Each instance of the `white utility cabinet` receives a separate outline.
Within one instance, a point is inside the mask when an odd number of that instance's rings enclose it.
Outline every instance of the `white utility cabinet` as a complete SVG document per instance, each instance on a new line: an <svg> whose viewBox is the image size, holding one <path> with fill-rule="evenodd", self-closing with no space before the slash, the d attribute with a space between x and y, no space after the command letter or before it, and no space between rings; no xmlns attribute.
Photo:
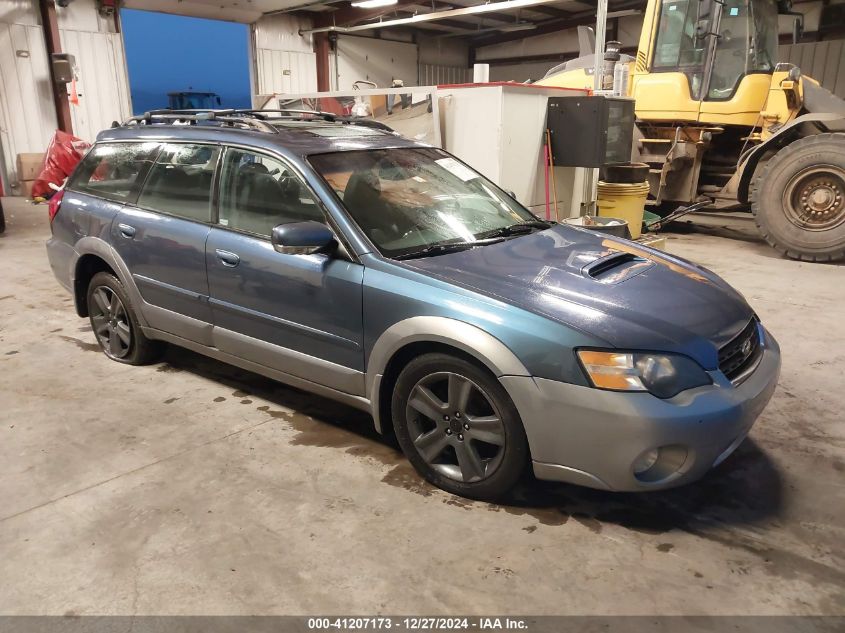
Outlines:
<svg viewBox="0 0 845 633"><path fill-rule="evenodd" d="M518 200L542 218L545 214L544 152L547 102L549 97L583 96L583 91L510 83L487 83L437 87L442 146L504 189L513 192ZM554 192L556 188L558 219L581 216L583 177L588 170L580 168L555 167L550 173L551 216L555 217Z"/></svg>

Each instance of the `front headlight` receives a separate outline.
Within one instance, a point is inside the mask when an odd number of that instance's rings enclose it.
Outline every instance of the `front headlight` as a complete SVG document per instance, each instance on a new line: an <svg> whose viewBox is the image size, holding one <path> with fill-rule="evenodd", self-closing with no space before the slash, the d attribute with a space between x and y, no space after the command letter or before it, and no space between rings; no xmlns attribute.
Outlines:
<svg viewBox="0 0 845 633"><path fill-rule="evenodd" d="M670 398L685 390L700 386L711 384L712 380L702 367L688 357L674 354L666 354L631 352L584 350L578 350L577 355L591 383L596 388L619 391L647 391L660 398Z"/></svg>

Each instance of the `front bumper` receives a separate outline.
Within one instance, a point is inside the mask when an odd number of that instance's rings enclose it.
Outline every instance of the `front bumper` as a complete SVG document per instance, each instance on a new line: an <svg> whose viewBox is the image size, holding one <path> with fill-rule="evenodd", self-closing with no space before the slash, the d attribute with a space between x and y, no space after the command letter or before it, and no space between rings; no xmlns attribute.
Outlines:
<svg viewBox="0 0 845 633"><path fill-rule="evenodd" d="M696 480L727 457L743 440L774 393L780 370L780 350L774 338L761 327L763 353L757 368L742 383L735 386L718 371L711 372L714 384L682 392L673 398L663 400L649 394L612 392L533 377L507 376L501 378L522 417L531 451L535 475L540 479L562 481L596 488L619 491L653 490L677 486ZM673 447L664 453L673 456L671 472L658 478L634 475L634 463L641 454L658 447Z"/></svg>

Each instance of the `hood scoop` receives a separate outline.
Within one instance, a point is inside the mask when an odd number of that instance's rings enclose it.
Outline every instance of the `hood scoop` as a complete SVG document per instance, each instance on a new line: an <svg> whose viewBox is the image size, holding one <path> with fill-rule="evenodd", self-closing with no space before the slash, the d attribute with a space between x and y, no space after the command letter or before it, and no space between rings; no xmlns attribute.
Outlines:
<svg viewBox="0 0 845 633"><path fill-rule="evenodd" d="M653 266L653 262L639 256L625 252L616 252L596 260L582 268L582 275L605 284L613 284L621 282L645 271Z"/></svg>

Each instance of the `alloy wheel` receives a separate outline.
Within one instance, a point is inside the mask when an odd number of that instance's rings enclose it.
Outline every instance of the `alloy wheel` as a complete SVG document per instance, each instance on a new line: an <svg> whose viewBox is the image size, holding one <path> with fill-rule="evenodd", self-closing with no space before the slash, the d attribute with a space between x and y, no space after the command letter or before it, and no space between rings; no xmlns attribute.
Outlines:
<svg viewBox="0 0 845 633"><path fill-rule="evenodd" d="M481 481L492 475L501 464L505 450L506 436L501 414L483 389L469 379L456 373L444 371L430 374L419 380L410 393L406 407L406 416L410 438L422 459L434 470L448 478L465 483Z"/></svg>
<svg viewBox="0 0 845 633"><path fill-rule="evenodd" d="M103 350L108 356L118 359L124 358L130 351L132 339L131 327L127 311L118 295L109 286L99 286L92 293L93 304L89 308L93 329Z"/></svg>

